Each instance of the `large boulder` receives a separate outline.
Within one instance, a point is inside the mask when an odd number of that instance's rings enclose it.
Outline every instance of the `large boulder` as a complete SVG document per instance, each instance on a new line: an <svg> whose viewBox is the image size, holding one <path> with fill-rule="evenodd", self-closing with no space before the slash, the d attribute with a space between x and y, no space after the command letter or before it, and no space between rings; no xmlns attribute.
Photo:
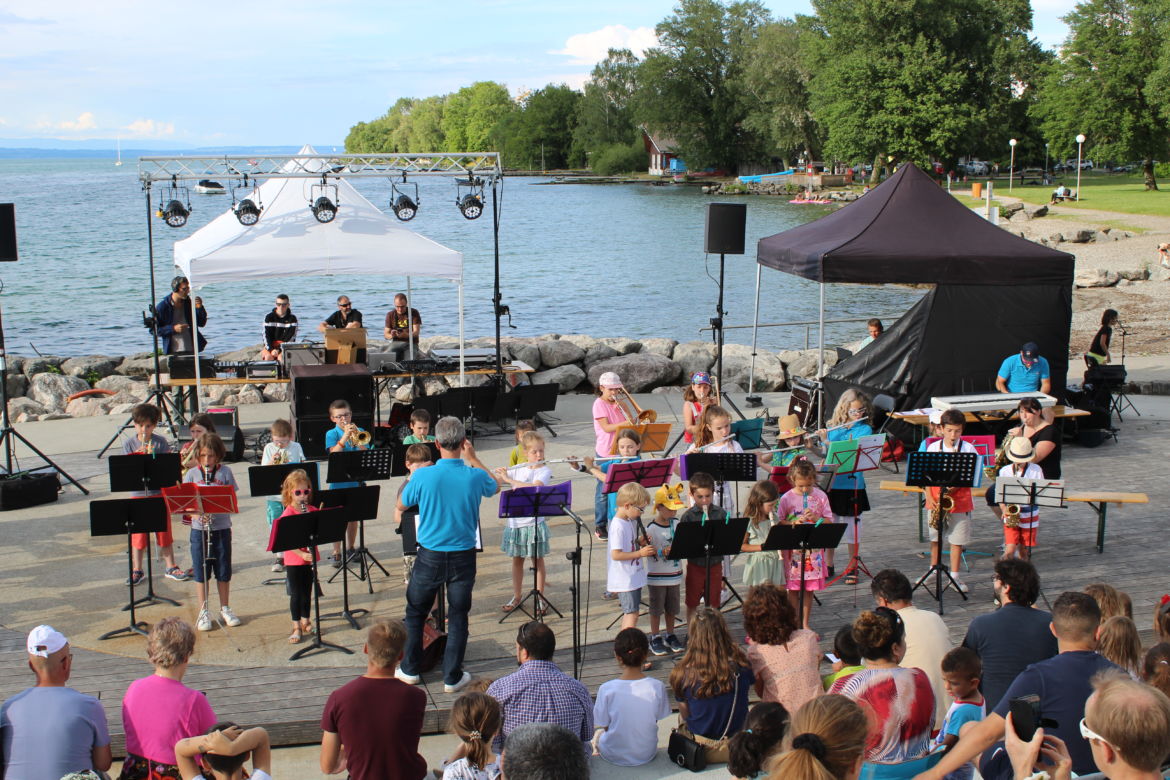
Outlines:
<svg viewBox="0 0 1170 780"><path fill-rule="evenodd" d="M1085 268L1077 271L1074 280L1075 286L1080 288L1103 287L1110 287L1116 285L1121 277L1116 271L1100 268Z"/></svg>
<svg viewBox="0 0 1170 780"><path fill-rule="evenodd" d="M787 375L784 365L776 354L763 350L758 350L755 360L754 381L754 390L760 392L773 392L787 390ZM723 385L737 384L747 388L752 375L752 358L750 346L735 344L725 344L723 352Z"/></svg>
<svg viewBox="0 0 1170 780"><path fill-rule="evenodd" d="M543 366L550 368L583 361L586 355L585 350L569 341L562 339L557 340L542 341L539 347Z"/></svg>
<svg viewBox="0 0 1170 780"><path fill-rule="evenodd" d="M53 371L60 368L64 358L55 356L34 356L36 357L24 358L21 369L26 376L31 377L36 374Z"/></svg>
<svg viewBox="0 0 1170 780"><path fill-rule="evenodd" d="M101 355L70 358L64 361L60 367L63 373L88 379L92 375L102 378L113 374L122 361L123 357L113 357Z"/></svg>
<svg viewBox="0 0 1170 780"><path fill-rule="evenodd" d="M128 393L133 395L140 401L144 400L149 394L150 390L148 382L121 375L111 375L98 380L94 387L98 389L112 390L116 393Z"/></svg>
<svg viewBox="0 0 1170 780"><path fill-rule="evenodd" d="M623 337L606 337L599 340L604 344L616 350L619 354L623 355L638 352L642 346L641 342L631 339Z"/></svg>
<svg viewBox="0 0 1170 780"><path fill-rule="evenodd" d="M1027 219L1033 219L1046 216L1049 212L1049 208L1047 204L1043 204L1038 206L1025 208L1025 215Z"/></svg>
<svg viewBox="0 0 1170 780"><path fill-rule="evenodd" d="M1126 269L1117 271L1121 279L1132 281L1144 281L1150 278L1150 269L1146 267L1134 269Z"/></svg>
<svg viewBox="0 0 1170 780"><path fill-rule="evenodd" d="M15 397L9 399L8 412L12 420L16 422L24 422L38 419L40 415L47 413L48 411L44 405L28 397Z"/></svg>
<svg viewBox="0 0 1170 780"><path fill-rule="evenodd" d="M111 412L114 407L128 404L132 406L139 403L143 400L131 392L118 392L111 396L107 396L104 398Z"/></svg>
<svg viewBox="0 0 1170 780"><path fill-rule="evenodd" d="M75 417L87 417L98 416L107 414L112 405L109 401L109 397L94 397L90 396L76 399L68 403L65 409L66 414Z"/></svg>
<svg viewBox="0 0 1170 780"><path fill-rule="evenodd" d="M616 372L621 378L626 389L631 393L646 392L662 385L672 383L680 377L682 370L679 364L660 355L641 353L635 353L618 356L595 364L589 367L587 376L591 384L596 388L601 374L610 371Z"/></svg>
<svg viewBox="0 0 1170 780"><path fill-rule="evenodd" d="M39 373L32 377L29 389L29 397L45 406L50 412L64 410L70 395L90 389L89 384L82 378L53 373Z"/></svg>
<svg viewBox="0 0 1170 780"><path fill-rule="evenodd" d="M29 379L21 373L9 372L6 375L6 388L8 397L13 398L23 396L27 393L29 385Z"/></svg>
<svg viewBox="0 0 1170 780"><path fill-rule="evenodd" d="M565 341L574 344L587 352L593 347L601 343L598 339L592 336L583 334L566 334L561 336L559 340Z"/></svg>
<svg viewBox="0 0 1170 780"><path fill-rule="evenodd" d="M522 361L534 369L539 370L541 366L541 355L539 347L534 343L517 340L510 340L504 348L511 359Z"/></svg>
<svg viewBox="0 0 1170 780"><path fill-rule="evenodd" d="M532 374L530 378L533 384L546 384L550 383L557 384L561 393L572 391L580 385L586 378L586 372L574 364L567 364Z"/></svg>
<svg viewBox="0 0 1170 780"><path fill-rule="evenodd" d="M687 342L676 345L672 358L674 362L680 365L684 379L697 371L708 371L714 363L715 357L715 345L705 342Z"/></svg>
<svg viewBox="0 0 1170 780"><path fill-rule="evenodd" d="M237 403L242 405L245 404L257 404L264 403L264 398L260 390L256 385L248 384L240 387L237 393Z"/></svg>
<svg viewBox="0 0 1170 780"><path fill-rule="evenodd" d="M617 350L610 346L601 342L597 342L588 348L585 355L584 362L586 368L595 363L615 357L620 354Z"/></svg>
<svg viewBox="0 0 1170 780"><path fill-rule="evenodd" d="M658 354L668 358L672 358L674 350L678 343L676 340L668 338L655 338L641 339L641 352L645 353Z"/></svg>
<svg viewBox="0 0 1170 780"><path fill-rule="evenodd" d="M418 343L421 350L426 351L437 349L454 349L458 348L459 344L458 340L449 336L439 335L433 336L421 336Z"/></svg>
<svg viewBox="0 0 1170 780"><path fill-rule="evenodd" d="M429 376L421 379L421 384L424 390L424 394L429 395L439 395L446 392L449 387L442 377Z"/></svg>
<svg viewBox="0 0 1170 780"><path fill-rule="evenodd" d="M265 401L272 402L287 402L289 399L289 384L285 383L269 383L261 386L261 391Z"/></svg>
<svg viewBox="0 0 1170 780"><path fill-rule="evenodd" d="M787 365L787 372L789 380L794 377L800 377L813 379L817 378L818 360L818 350L803 350L798 358ZM823 355L825 373L838 362L841 354L835 349L825 349Z"/></svg>
<svg viewBox="0 0 1170 780"><path fill-rule="evenodd" d="M154 373L155 359L152 355L128 357L118 366L117 373L126 376L147 379ZM161 370L166 373L167 367L167 361L165 356L160 356L159 360Z"/></svg>
<svg viewBox="0 0 1170 780"><path fill-rule="evenodd" d="M264 344L260 343L255 345L226 352L215 355L215 360L223 362L241 362L254 360L258 360Z"/></svg>
<svg viewBox="0 0 1170 780"><path fill-rule="evenodd" d="M465 373L462 383L457 374L447 377L448 384L452 387L478 387L483 386L492 382L492 376L488 374L479 374Z"/></svg>

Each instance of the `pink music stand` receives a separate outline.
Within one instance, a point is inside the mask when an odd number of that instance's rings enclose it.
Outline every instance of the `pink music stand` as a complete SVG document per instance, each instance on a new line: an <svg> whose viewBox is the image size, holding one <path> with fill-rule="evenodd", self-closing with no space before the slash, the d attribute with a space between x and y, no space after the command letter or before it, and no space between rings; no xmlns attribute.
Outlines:
<svg viewBox="0 0 1170 780"><path fill-rule="evenodd" d="M193 515L216 514L235 514L239 512L235 489L226 485L201 485L193 483L185 483L178 486L162 488L162 494L166 502L168 514L188 514Z"/></svg>
<svg viewBox="0 0 1170 780"><path fill-rule="evenodd" d="M609 493L616 492L622 485L632 482L636 482L647 488L656 488L665 484L669 481L676 461L673 457L669 459L634 461L612 464L606 474L606 478L603 484L603 493Z"/></svg>

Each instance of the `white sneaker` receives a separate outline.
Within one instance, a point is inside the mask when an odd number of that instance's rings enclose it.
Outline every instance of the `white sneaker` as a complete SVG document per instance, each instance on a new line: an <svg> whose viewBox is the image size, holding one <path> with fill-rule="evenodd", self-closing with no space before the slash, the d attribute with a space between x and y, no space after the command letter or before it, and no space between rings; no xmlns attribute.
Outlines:
<svg viewBox="0 0 1170 780"><path fill-rule="evenodd" d="M963 594L969 594L969 587L963 582L958 572L952 572L950 576L954 581L956 589Z"/></svg>
<svg viewBox="0 0 1170 780"><path fill-rule="evenodd" d="M418 675L413 675L405 673L399 666L395 670L395 677L399 680L410 685L418 685L421 681L421 677Z"/></svg>
<svg viewBox="0 0 1170 780"><path fill-rule="evenodd" d="M212 628L212 622L209 614L207 610L202 610L197 618L196 628L201 631L210 631Z"/></svg>
<svg viewBox="0 0 1170 780"><path fill-rule="evenodd" d="M471 682L473 678L470 672L465 671L461 679L457 683L452 685L448 684L444 684L444 692L450 694L457 693Z"/></svg>
<svg viewBox="0 0 1170 780"><path fill-rule="evenodd" d="M241 624L241 620L234 614L230 607L225 605L226 606L221 607L221 615L226 625L233 627L239 626Z"/></svg>

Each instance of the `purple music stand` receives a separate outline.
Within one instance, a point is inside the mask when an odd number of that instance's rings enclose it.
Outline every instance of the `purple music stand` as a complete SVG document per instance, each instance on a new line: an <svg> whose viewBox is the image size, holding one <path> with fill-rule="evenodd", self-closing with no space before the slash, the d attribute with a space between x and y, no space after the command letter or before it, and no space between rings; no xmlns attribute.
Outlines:
<svg viewBox="0 0 1170 780"><path fill-rule="evenodd" d="M535 518L565 515L565 508L571 505L571 483L567 481L558 485L521 487L501 492L500 497L499 514L501 518ZM542 623L546 611L550 610L559 617L564 616L537 587L537 568L535 564L537 540L534 528L531 552L534 564L530 567L533 576L532 588L511 611L506 613L498 622L502 624L515 613L520 612ZM527 603L532 599L532 609L530 613Z"/></svg>

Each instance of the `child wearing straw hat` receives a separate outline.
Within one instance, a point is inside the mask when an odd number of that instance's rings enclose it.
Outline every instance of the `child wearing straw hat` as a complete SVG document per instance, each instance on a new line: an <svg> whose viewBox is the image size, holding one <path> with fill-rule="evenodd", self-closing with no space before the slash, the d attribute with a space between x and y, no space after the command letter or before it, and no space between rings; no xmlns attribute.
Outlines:
<svg viewBox="0 0 1170 780"><path fill-rule="evenodd" d="M1003 559L1008 559L1014 555L1023 560L1029 560L1031 548L1035 546L1038 526L1038 507L1034 505L1019 505L1018 525L1013 522L1008 514L1008 504L1004 502L1002 492L997 485L997 492L1004 524L1004 545ZM999 476L1027 479L1043 479L1044 475L1040 466L1032 462L1034 457L1034 449L1032 443L1025 436L1017 436L1010 441L1007 451L1007 457L1010 462L1001 469Z"/></svg>
<svg viewBox="0 0 1170 780"><path fill-rule="evenodd" d="M759 465L763 468L771 468L769 479L775 484L780 495L792 488L787 476L789 469L796 461L807 458L809 453L804 444L806 433L801 424L798 415L788 414L780 418L778 438L782 449L772 453L764 452L759 455Z"/></svg>

